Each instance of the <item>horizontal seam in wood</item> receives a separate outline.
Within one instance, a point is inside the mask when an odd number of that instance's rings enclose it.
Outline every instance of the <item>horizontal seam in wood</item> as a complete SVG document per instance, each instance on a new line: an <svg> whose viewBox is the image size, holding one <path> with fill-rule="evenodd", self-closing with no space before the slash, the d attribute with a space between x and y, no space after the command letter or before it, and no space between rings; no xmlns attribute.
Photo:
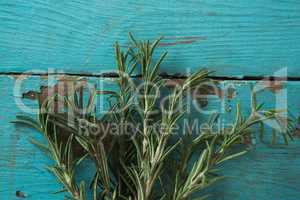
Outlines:
<svg viewBox="0 0 300 200"><path fill-rule="evenodd" d="M50 76L61 75L72 76L89 77L94 78L92 77L99 78L117 78L119 77L117 73L113 72L109 73L96 74L82 73L43 73L13 72L0 72L0 76L6 75L9 76L19 76L23 75L34 76ZM257 81L266 79L269 80L277 80L296 81L300 81L300 77L284 77L264 76L245 76L241 77L219 76L209 76L210 79L216 80L227 81L225 80L250 81ZM188 75L176 74L169 74L164 73L160 74L160 77L164 79L185 79L189 76ZM140 75L133 75L132 78L139 78L142 76Z"/></svg>

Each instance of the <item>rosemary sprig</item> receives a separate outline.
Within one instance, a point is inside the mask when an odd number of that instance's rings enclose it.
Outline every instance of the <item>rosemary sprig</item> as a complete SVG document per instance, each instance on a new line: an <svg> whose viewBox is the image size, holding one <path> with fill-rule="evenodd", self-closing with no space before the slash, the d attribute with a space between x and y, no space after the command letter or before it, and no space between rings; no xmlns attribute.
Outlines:
<svg viewBox="0 0 300 200"><path fill-rule="evenodd" d="M68 137L67 141L62 141L58 139L57 126L49 121L50 115L47 114L43 114L43 121L36 121L26 116L21 116L20 114L15 122L18 123L20 122L32 126L42 132L47 142L47 146L33 139L30 141L38 147L49 156L54 161L54 165L47 167L49 171L55 175L59 181L63 184L64 188L62 191L67 191L70 196L66 196L70 199L77 200L86 200L85 182L83 182L78 186L75 180L75 169L85 157L74 158L73 145L73 136L71 133ZM53 126L50 128L51 124Z"/></svg>
<svg viewBox="0 0 300 200"><path fill-rule="evenodd" d="M272 120L283 126L282 119L279 111L271 110L262 110L262 105L256 105L256 93L252 94L251 114L245 118L241 113L240 103L237 104L235 121L232 128L225 128L215 133L212 126L218 118L212 115L209 128L202 130L195 138L192 134L172 137L173 130L180 120L186 114L185 105L181 105L181 101L195 88L201 84L208 81L209 70L201 70L193 74L183 82L182 86L175 87L167 97L167 101L160 105L161 93L166 87L166 83L160 76L160 67L167 54L166 52L162 53L157 61L153 59L162 37L154 41L137 41L130 33L131 46L124 52L117 42L115 45L115 56L118 73L117 81L118 91L97 90L96 86L88 94L87 106L84 106L85 86L75 87L79 80L74 80L69 84L71 93L58 98L58 94L45 98L39 98L40 111L36 120L24 115L18 115L15 122L29 125L35 128L45 136L47 146L32 139L32 142L49 155L54 162L53 166L48 167L49 171L53 173L63 186L63 192L68 192L68 198L75 200L87 200L87 193L91 192L93 200L103 199L108 200L120 199L137 200L150 200L155 199L182 200L191 199L192 195L211 185L223 177L216 175L218 165L245 154L245 149L234 151L234 147L241 144L245 136L253 136L252 126L260 125L260 138L264 139L264 120ZM75 170L79 163L92 161L96 168L94 177L90 182L90 191L86 191L84 181L77 185ZM109 95L110 108L108 112L101 117L97 117L95 99L97 95ZM88 126L101 128L96 135L82 131L81 121ZM288 120L287 130L283 129L281 132L285 142L292 138L289 132L292 128L291 121ZM121 125L122 135L116 131L106 133L106 129L115 124ZM133 79L132 74L136 71L142 72L140 79ZM136 129L132 130L125 129L125 124L133 124ZM62 108L59 113L58 99L63 99ZM197 159L193 159L196 155Z"/></svg>

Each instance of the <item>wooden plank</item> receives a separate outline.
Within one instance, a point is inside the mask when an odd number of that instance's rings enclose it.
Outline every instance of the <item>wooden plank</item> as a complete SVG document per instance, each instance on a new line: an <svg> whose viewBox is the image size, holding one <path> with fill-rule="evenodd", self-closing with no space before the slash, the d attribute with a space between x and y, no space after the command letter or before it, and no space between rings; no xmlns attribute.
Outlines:
<svg viewBox="0 0 300 200"><path fill-rule="evenodd" d="M300 177L299 164L300 160L298 156L300 152L299 145L300 145L299 138L296 136L294 141L289 146L279 145L274 146L261 143L257 138L255 147L244 157L231 162L227 162L224 166L224 174L228 176L226 180L218 184L214 189L214 196L210 199L245 199L253 200L260 199L264 200L271 199L298 200L300 196L299 188L300 184L298 177ZM233 108L237 101L240 101L244 112L245 113L249 112L250 98L251 91L249 84L260 87L259 85L263 85L267 86L266 90L259 92L257 97L260 102L265 102L268 106L273 107L276 105L287 103L287 107L293 116L298 120L299 114L299 82L290 82L270 84L267 82L261 83L253 82L225 81L225 88L234 88L236 97L228 100L228 94L227 97L228 106ZM276 87L269 87L271 85ZM233 109L229 114L232 113Z"/></svg>
<svg viewBox="0 0 300 200"><path fill-rule="evenodd" d="M289 1L278 1L268 0L264 1L254 0L236 1L232 0L226 1L209 0L195 1L191 0L179 2L174 0L164 2L155 0L145 1L100 0L86 1L82 0L70 1L47 1L37 0L31 1L12 0L0 2L0 72L21 72L31 70L41 70L46 71L50 68L71 73L103 73L114 69L113 50L113 44L117 39L122 45L127 46L127 32L132 31L138 38L153 39L161 35L165 36L162 46L170 52L167 61L163 66L163 71L170 73L184 73L197 70L200 66L215 70L217 76L247 76L270 75L284 67L288 67L288 76L299 77L300 34L300 2L295 0Z"/></svg>
<svg viewBox="0 0 300 200"><path fill-rule="evenodd" d="M15 118L16 113L20 111L19 107L14 100L30 90L37 90L41 84L45 84L51 79L37 76L25 79L19 92L13 93L13 88L18 77L0 76L0 84L1 88L0 92L2 105L0 108L0 145L2 148L0 152L0 195L1 199L16 199L15 195L16 191L21 191L28 195L28 199L53 199L63 198L62 195L50 194L60 189L54 177L45 170L45 166L51 164L50 160L28 141L29 137L41 138L36 132L30 129L15 126L9 122ZM234 160L225 164L223 173L229 177L226 180L219 183L214 187L210 189L212 195L211 199L215 200L228 199L239 199L252 200L256 199L265 200L273 199L296 200L300 199L300 173L299 168L300 160L299 156L300 150L300 141L296 136L295 141L288 146L280 145L271 146L267 144L258 143L245 157ZM237 101L241 101L244 114L249 112L250 96L250 85L260 85L252 81L224 81L219 83L221 95L210 95L211 98L206 106L206 109L217 109L225 114L223 116L225 121L231 120L234 115L234 107ZM300 82L285 82L273 87L277 84L263 83L267 86L267 90L258 94L259 100L266 102L271 106L274 104L277 94L280 94L279 99L284 100L285 98L281 91L286 90L288 96L287 100L288 106L295 117L300 115L299 97L300 86ZM113 89L112 79L104 79L88 78L89 82L93 83L104 84L106 89ZM24 100L25 105L32 107L36 106L35 101L29 100ZM83 166L79 171L92 171ZM88 175L84 173L80 176Z"/></svg>
<svg viewBox="0 0 300 200"><path fill-rule="evenodd" d="M0 199L12 200L16 199L16 192L19 191L25 194L28 197L25 199L47 199L52 200L63 199L64 194L53 194L63 188L61 186L57 181L45 168L53 164L43 153L32 144L30 143L29 139L33 138L43 142L43 136L34 130L23 126L16 126L10 122L14 120L17 113L31 111L31 109L35 110L37 107L37 101L31 100L34 96L29 96L25 99L21 98L23 94L29 91L38 91L41 85L53 85L54 78L34 76L29 77L25 76L0 76L0 93L2 105L0 107L0 145L1 149L0 154ZM83 165L79 167L80 174L79 176L80 180L85 180L92 176L92 170ZM92 78L88 82L92 84L99 81ZM99 103L98 106L105 107L104 104ZM112 84L106 83L106 88ZM97 100L102 103L102 98ZM20 84L20 88L16 86ZM55 77L56 81L59 78ZM35 113L27 113L31 114Z"/></svg>
<svg viewBox="0 0 300 200"><path fill-rule="evenodd" d="M1 145L0 158L0 198L10 200L16 199L16 192L19 191L23 192L28 195L28 199L41 199L45 198L54 199L58 197L50 194L54 192L60 188L55 179L47 172L45 167L51 163L45 155L44 155L30 143L28 141L29 137L40 138L42 137L31 129L15 127L10 121L14 120L15 116L19 111L15 102L15 98L19 98L19 96L15 97L13 94L13 87L15 80L11 77L1 76L0 81L1 90L0 90L2 106L0 108L0 128L0 141ZM35 88L39 86L39 81L33 80L24 84L24 88Z"/></svg>

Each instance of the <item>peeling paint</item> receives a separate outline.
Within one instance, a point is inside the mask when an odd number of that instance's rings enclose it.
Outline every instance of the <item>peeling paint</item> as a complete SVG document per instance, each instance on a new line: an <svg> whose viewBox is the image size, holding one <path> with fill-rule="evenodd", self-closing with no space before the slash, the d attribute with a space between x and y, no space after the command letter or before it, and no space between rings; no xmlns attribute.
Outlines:
<svg viewBox="0 0 300 200"><path fill-rule="evenodd" d="M47 75L41 75L40 78L42 80L48 80L49 76Z"/></svg>
<svg viewBox="0 0 300 200"><path fill-rule="evenodd" d="M228 99L232 99L236 96L236 92L235 88L231 87L230 86L227 90L227 97Z"/></svg>
<svg viewBox="0 0 300 200"><path fill-rule="evenodd" d="M31 91L28 91L22 94L22 98L33 100L37 100L38 98L39 92L30 90Z"/></svg>
<svg viewBox="0 0 300 200"><path fill-rule="evenodd" d="M23 80L29 77L31 75L25 74L13 74L8 76L11 78L17 80Z"/></svg>
<svg viewBox="0 0 300 200"><path fill-rule="evenodd" d="M293 135L298 138L300 138L300 128L295 128L294 133Z"/></svg>
<svg viewBox="0 0 300 200"><path fill-rule="evenodd" d="M201 107L206 107L208 104L208 100L207 96L212 95L214 95L221 99L225 98L224 97L224 92L220 87L218 82L216 81L215 80L214 84L203 84L203 86L197 87L198 88L192 90L191 93L193 99L196 100ZM166 87L171 89L180 86L182 86L185 80L186 79L182 79L176 78L178 79L165 79L166 83Z"/></svg>
<svg viewBox="0 0 300 200"><path fill-rule="evenodd" d="M19 198L25 198L28 196L26 194L21 191L17 190L19 191L16 191L16 197Z"/></svg>
<svg viewBox="0 0 300 200"><path fill-rule="evenodd" d="M165 83L166 87L171 88L178 86L182 86L185 80L183 79L165 79Z"/></svg>
<svg viewBox="0 0 300 200"><path fill-rule="evenodd" d="M66 96L72 92L73 92L74 88L77 91L81 87L85 87L87 86L87 82L86 79L83 79L79 81L73 82L76 80L78 80L78 78L62 76L63 77L58 77L58 82L53 86L43 86L43 85L40 87L40 91L33 91L31 90L26 92L22 94L22 97L27 99L36 100L39 98L42 100L49 96L54 96L52 95L57 94L61 96Z"/></svg>
<svg viewBox="0 0 300 200"><path fill-rule="evenodd" d="M158 45L160 46L175 46L181 44L191 44L197 42L197 40L184 40L186 41L182 41L170 42L163 42Z"/></svg>
<svg viewBox="0 0 300 200"><path fill-rule="evenodd" d="M205 40L208 38L201 36L185 36L181 37L165 37L166 40L173 40L175 41L167 42L162 42L158 45L161 46L173 46L183 44L192 44L201 40Z"/></svg>
<svg viewBox="0 0 300 200"><path fill-rule="evenodd" d="M223 98L224 94L224 93L219 86L215 87L213 87L209 85L205 85L202 87L198 88L190 93L192 93L192 98L194 98L198 103L201 107L206 107L208 104L208 96L212 95L216 96L221 99Z"/></svg>
<svg viewBox="0 0 300 200"><path fill-rule="evenodd" d="M260 82L264 85L264 88L268 89L274 93L275 93L281 90L282 88L283 90L284 82L285 81L279 80L264 80Z"/></svg>
<svg viewBox="0 0 300 200"><path fill-rule="evenodd" d="M207 39L207 37L201 36L168 36L163 38L166 40L203 40Z"/></svg>
<svg viewBox="0 0 300 200"><path fill-rule="evenodd" d="M224 92L220 87L218 82L216 81L215 80L214 84L202 84L204 85L197 88L190 92L194 93L194 95L215 95L222 99L223 97L224 99ZM180 86L182 86L185 80L186 79L182 79L176 78L178 79L165 79L165 84L167 88L172 88Z"/></svg>
<svg viewBox="0 0 300 200"><path fill-rule="evenodd" d="M243 136L243 144L248 145L246 146L251 147L253 145L252 138L251 136L247 135L248 136Z"/></svg>

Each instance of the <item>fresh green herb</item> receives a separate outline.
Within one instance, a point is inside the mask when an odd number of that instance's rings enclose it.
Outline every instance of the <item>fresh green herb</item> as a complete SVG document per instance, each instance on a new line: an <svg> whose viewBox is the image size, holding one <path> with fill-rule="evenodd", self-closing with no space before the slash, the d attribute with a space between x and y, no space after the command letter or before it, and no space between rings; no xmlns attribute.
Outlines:
<svg viewBox="0 0 300 200"><path fill-rule="evenodd" d="M182 200L191 199L193 194L208 187L224 177L218 175L218 167L224 162L243 155L247 152L242 144L245 137L251 137L253 133L252 127L256 125L260 127L259 137L263 140L264 136L264 120L272 120L284 128L283 121L279 111L271 110L262 110L262 105L256 105L256 93L252 93L252 112L248 117L242 116L240 104L237 104L235 121L232 127L228 127L217 131L213 129L213 125L218 119L217 115L212 115L208 127L195 134L174 135L174 129L186 113L185 104L182 105L182 100L188 96L191 90L208 81L209 71L201 70L189 76L181 86L177 86L167 92L164 103L160 104L162 91L166 91L166 81L160 77L160 66L168 53L162 53L157 61L153 58L161 38L153 42L147 41L137 41L130 33L131 46L124 52L117 42L115 45L116 64L118 71L117 85L118 91L106 91L98 90L95 86L89 93L87 105L84 105L84 86L77 87L79 80L71 80L69 95L62 95L56 94L46 98L39 98L40 111L36 120L24 115L18 115L15 122L30 125L43 134L47 141L47 145L41 143L34 140L31 141L54 160L54 165L47 168L55 175L64 188L59 192L67 192L67 198L75 200L87 200L88 193L92 193L92 200L98 200L102 199L109 200L119 199L142 200L162 199L175 200ZM86 183L76 180L75 168L82 162L90 162L91 159L96 167L93 179L89 183L90 189L86 192ZM107 95L110 103L109 111L100 117L97 115L95 101L96 95ZM283 128L280 132L286 143L292 138L288 131L293 127L288 119L287 129ZM121 128L123 135L110 128L116 124L122 126L128 124L134 124L135 129ZM99 128L97 134L83 131L83 122L86 126ZM141 77L133 78L134 71L141 72ZM273 143L278 132L273 131ZM241 146L237 152L235 146ZM110 130L109 134L104 130ZM59 106L64 108L59 110Z"/></svg>

